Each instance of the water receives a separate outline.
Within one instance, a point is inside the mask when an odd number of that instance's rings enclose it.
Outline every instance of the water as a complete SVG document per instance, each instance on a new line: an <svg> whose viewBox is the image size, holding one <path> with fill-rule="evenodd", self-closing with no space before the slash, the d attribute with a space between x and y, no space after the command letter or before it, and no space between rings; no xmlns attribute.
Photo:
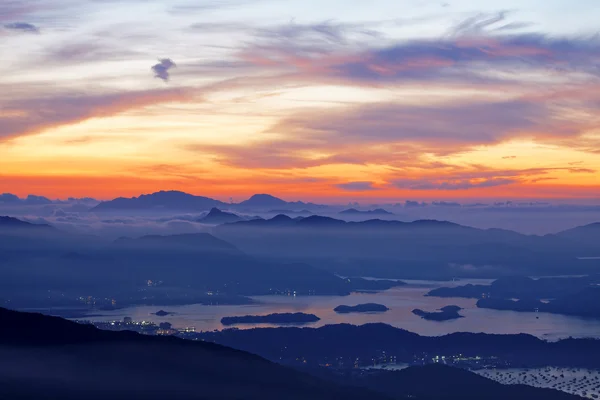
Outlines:
<svg viewBox="0 0 600 400"><path fill-rule="evenodd" d="M563 368L545 367L547 368L529 369L486 369L474 371L480 375L494 380L504 384L524 384L537 387L557 389L568 393L577 395L585 398L596 399L600 398L600 371L575 368Z"/></svg>
<svg viewBox="0 0 600 400"><path fill-rule="evenodd" d="M258 304L234 306L212 306L196 305L174 306L140 306L111 311L95 311L93 317L87 318L92 321L122 320L124 316L131 316L135 321L170 322L175 328L195 327L197 331L208 331L224 329L220 322L221 318L226 316L261 315L272 313L295 312L313 313L322 320L302 326L318 327L329 324L348 323L358 325L368 323L381 322L416 333L429 336L437 336L455 332L478 332L502 334L528 333L544 339L553 340L568 337L591 337L600 338L600 320L589 319L544 313L521 313L510 311L502 311L476 308L474 299L424 297L424 294L435 287L463 285L469 283L485 284L490 282L485 280L470 281L462 280L455 282L408 281L409 285L375 293L354 293L346 297L328 296L260 296L254 297ZM428 311L434 311L447 305L457 305L465 309L460 312L465 318L441 322L423 320L411 312L415 307ZM387 313L351 314L337 314L332 309L339 305L353 305L372 302L385 305L391 309ZM163 317L153 315L159 308L176 314ZM240 329L257 327L276 326L267 324L253 325L238 325Z"/></svg>

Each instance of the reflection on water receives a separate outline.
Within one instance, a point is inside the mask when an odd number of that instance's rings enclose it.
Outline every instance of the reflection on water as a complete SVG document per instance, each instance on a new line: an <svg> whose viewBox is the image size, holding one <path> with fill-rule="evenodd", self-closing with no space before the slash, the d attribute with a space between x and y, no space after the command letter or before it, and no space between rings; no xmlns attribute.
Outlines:
<svg viewBox="0 0 600 400"><path fill-rule="evenodd" d="M454 282L408 281L409 285L377 293L354 293L346 297L328 296L306 296L302 297L284 296L260 296L254 297L258 304L238 306L214 306L194 305L162 307L158 306L142 306L107 312L98 312L103 315L87 318L93 321L117 320L129 316L138 321L169 322L178 328L194 326L197 331L223 330L220 320L224 316L261 315L278 312L303 312L316 314L322 320L304 326L318 327L329 324L348 323L358 325L368 323L382 322L423 335L436 336L456 332L479 332L503 334L526 333L552 340L567 337L600 337L600 320L587 319L542 313L521 313L476 308L474 299L424 297L431 288L472 283L484 284L490 282L482 280L462 280ZM464 308L460 313L466 318L442 322L426 321L413 314L412 309L419 308L429 312L451 304ZM383 304L391 309L385 313L351 314L337 314L332 309L339 305L353 305L370 302ZM161 308L177 314L164 317L152 315ZM263 327L275 325L262 324L238 326L243 329L259 326Z"/></svg>

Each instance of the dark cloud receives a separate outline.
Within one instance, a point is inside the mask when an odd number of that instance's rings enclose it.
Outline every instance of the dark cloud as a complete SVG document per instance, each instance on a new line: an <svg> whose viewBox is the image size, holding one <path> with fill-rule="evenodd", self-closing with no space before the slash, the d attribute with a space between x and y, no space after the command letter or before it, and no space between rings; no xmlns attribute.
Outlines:
<svg viewBox="0 0 600 400"><path fill-rule="evenodd" d="M160 79L164 81L168 81L170 77L169 70L177 66L171 59L166 58L164 59L159 59L159 63L151 67L151 68L155 75L155 77Z"/></svg>
<svg viewBox="0 0 600 400"><path fill-rule="evenodd" d="M339 184L335 185L339 188L346 191L366 191L377 190L377 188L373 186L373 182L363 181L361 182L351 182Z"/></svg>
<svg viewBox="0 0 600 400"><path fill-rule="evenodd" d="M29 23L20 22L17 22L13 23L9 23L4 25L5 28L10 30L23 32L28 33L33 33L37 34L40 32L38 27L34 25Z"/></svg>

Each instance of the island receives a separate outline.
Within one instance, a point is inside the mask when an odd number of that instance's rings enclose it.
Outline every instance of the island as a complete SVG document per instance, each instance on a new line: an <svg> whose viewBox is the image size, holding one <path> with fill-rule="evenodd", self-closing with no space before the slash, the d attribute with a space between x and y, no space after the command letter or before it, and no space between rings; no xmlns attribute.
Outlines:
<svg viewBox="0 0 600 400"><path fill-rule="evenodd" d="M162 316L166 316L174 314L173 312L169 312L162 310L160 310L155 313L154 314L154 315L164 317Z"/></svg>
<svg viewBox="0 0 600 400"><path fill-rule="evenodd" d="M458 306L454 305L450 305L442 308L438 311L434 312L427 312L420 309L413 309L412 313L419 316L424 319L434 321L444 321L456 319L465 317L459 314L459 312L462 308Z"/></svg>
<svg viewBox="0 0 600 400"><path fill-rule="evenodd" d="M241 316L223 317L221 320L222 325L226 326L240 324L302 324L320 321L320 318L313 314L308 314L299 312L297 313L276 313L265 315L253 315Z"/></svg>
<svg viewBox="0 0 600 400"><path fill-rule="evenodd" d="M362 313L381 312L385 312L390 309L384 305L373 303L368 303L364 304L361 304L354 306L341 305L333 309L337 313Z"/></svg>

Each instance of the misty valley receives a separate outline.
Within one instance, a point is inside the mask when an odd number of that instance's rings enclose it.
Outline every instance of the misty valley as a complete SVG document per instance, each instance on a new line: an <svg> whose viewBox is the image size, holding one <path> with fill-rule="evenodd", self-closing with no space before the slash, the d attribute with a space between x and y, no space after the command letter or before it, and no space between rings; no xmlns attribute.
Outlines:
<svg viewBox="0 0 600 400"><path fill-rule="evenodd" d="M327 396L335 392L358 398L403 398L417 394L422 399L445 398L409 383L434 379L447 383L450 397L466 383L517 398L598 398L600 385L596 381L600 363L588 354L600 354L600 259L600 223L592 223L548 234L531 235L503 229L474 227L444 220L399 218L406 206L360 209L284 201L268 195L258 195L236 205L178 192L160 193L89 204L59 204L0 206L7 215L0 218L0 314L2 325L0 352L9 358L39 362L42 377L55 356L64 361L54 373L63 380L103 349L136 356L151 347L148 359L172 362L177 352L224 352L211 362L226 367L228 362L258 364L251 367L281 375L293 387L299 380L312 382L303 396ZM131 373L139 367L122 359L123 377L105 375L114 385L108 392L128 393L127 384L151 398L164 388L158 383L146 391ZM19 382L32 382L23 363L6 378L7 364L0 364L0 379L9 394ZM189 393L185 369L171 374L158 368L146 372ZM30 396L46 391L53 380L36 380ZM203 382L205 390L221 391L218 384ZM89 389L97 385L91 376L82 377ZM269 378L257 370L254 383ZM70 390L58 393L65 398L78 395ZM188 367L197 371L208 367L202 363ZM102 359L101 363L113 369L113 360Z"/></svg>

